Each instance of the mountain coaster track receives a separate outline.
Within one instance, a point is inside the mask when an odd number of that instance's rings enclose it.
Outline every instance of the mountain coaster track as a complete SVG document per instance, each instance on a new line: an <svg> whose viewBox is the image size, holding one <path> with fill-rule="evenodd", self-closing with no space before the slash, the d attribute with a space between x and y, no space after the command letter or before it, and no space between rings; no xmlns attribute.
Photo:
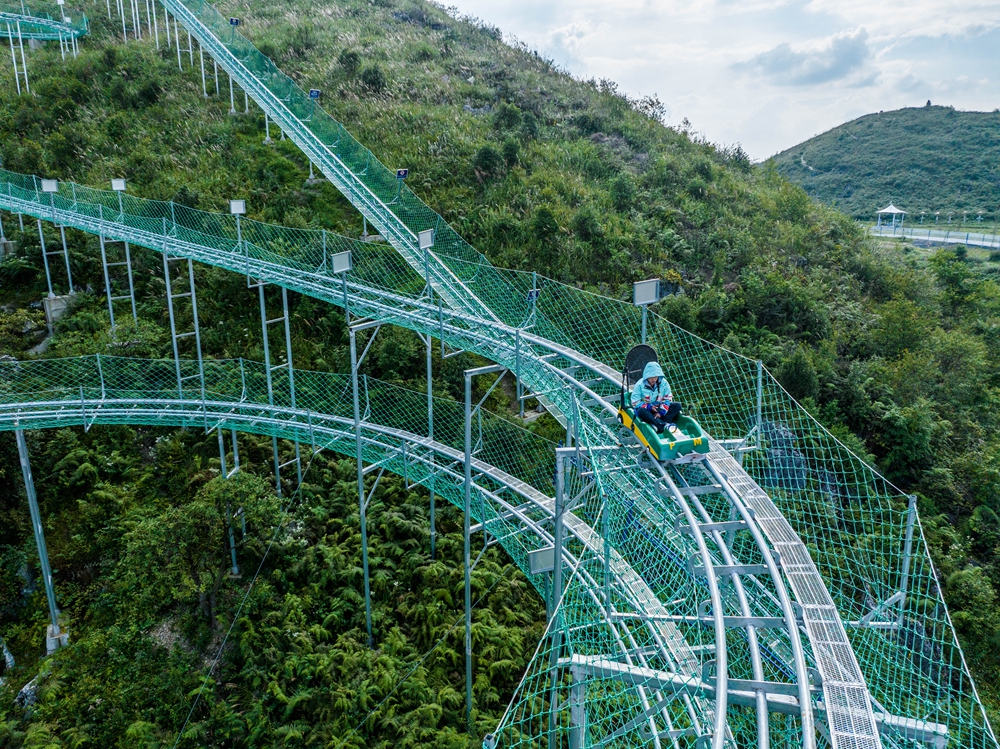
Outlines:
<svg viewBox="0 0 1000 749"><path fill-rule="evenodd" d="M842 616L802 540L763 488L718 441L700 465L663 467L622 442L611 418L619 377L612 364L637 337L632 314L618 335L599 343L581 341L576 319L560 324L560 303L594 303L594 298L545 280L534 301L524 294L526 277L494 269L387 171L376 159L228 25L211 5L167 0L164 5L378 229L405 263L394 265L387 251L318 232L296 232L188 210L165 204L128 197L124 208L114 195L62 182L56 194L42 194L33 179L6 172L2 208L179 257L209 263L343 306L374 321L399 325L479 354L510 369L565 424L578 446L577 482L588 483L587 502L566 513L568 526L587 516L604 524L600 543L585 543L577 532L568 552L577 571L563 592L561 614L547 636L554 657L536 658L495 737L514 746L532 734L583 746L677 743L684 737L709 739L715 749L736 741L744 723L730 715L727 704L754 706L757 745L765 747L773 730L768 713L795 713L803 747L819 739L833 746L876 747L885 743L939 742L948 728L919 719L897 717L874 705ZM654 585L629 577L627 590L601 583L613 554L631 570L642 569L659 553ZM330 239L355 253L355 270L337 277L327 264ZM777 431L763 420L758 371L757 421L741 445L763 451L766 431ZM741 632L752 665L735 664L748 678L730 678L730 639ZM531 695L549 695L551 716L526 715ZM648 641L618 634L628 618L645 622ZM570 691L568 727L555 719L559 691ZM680 604L665 610L660 598L684 595ZM420 232L434 230L433 245L421 247ZM373 282L388 266L393 284ZM813 710L826 717L817 734L813 726ZM706 585L711 596L707 602L692 599ZM712 415L712 397L703 396L700 405ZM757 636L765 631L770 641L763 653ZM748 532L751 540L735 541L736 529ZM619 319L623 307L605 299ZM623 700L633 705L634 719L623 710ZM614 579L624 582L619 565Z"/></svg>

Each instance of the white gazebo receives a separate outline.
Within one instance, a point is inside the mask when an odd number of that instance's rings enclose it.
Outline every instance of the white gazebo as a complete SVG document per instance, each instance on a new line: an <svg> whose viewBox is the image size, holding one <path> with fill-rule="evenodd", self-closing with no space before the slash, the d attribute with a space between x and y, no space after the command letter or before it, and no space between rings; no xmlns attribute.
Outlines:
<svg viewBox="0 0 1000 749"><path fill-rule="evenodd" d="M883 216L891 217L891 226L895 227L897 224L897 216L898 218L898 224L901 226L907 212L896 207L891 202L887 207L878 211L878 215L877 226L883 226Z"/></svg>

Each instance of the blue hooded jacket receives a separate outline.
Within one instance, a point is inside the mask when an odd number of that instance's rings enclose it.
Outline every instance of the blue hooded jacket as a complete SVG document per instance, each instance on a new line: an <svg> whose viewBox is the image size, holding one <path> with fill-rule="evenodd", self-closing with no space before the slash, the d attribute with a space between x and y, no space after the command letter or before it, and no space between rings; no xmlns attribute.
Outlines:
<svg viewBox="0 0 1000 749"><path fill-rule="evenodd" d="M672 392L670 385L665 379L663 370L657 362L649 362L645 367L641 378L635 385L631 394L631 404L635 408L647 403L669 403ZM656 386L652 389L648 387L646 380L652 377L658 377Z"/></svg>

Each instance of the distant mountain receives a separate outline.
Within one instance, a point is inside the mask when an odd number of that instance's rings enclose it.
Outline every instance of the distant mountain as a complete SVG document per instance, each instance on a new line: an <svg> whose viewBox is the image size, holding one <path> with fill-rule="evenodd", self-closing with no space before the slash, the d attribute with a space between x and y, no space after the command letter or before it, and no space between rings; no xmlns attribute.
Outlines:
<svg viewBox="0 0 1000 749"><path fill-rule="evenodd" d="M876 211L891 202L908 211L916 221L920 213L969 211L970 217L981 210L991 223L1000 211L1000 112L965 112L927 102L929 106L881 112L860 117L773 156L777 168L817 199L862 220L874 219Z"/></svg>

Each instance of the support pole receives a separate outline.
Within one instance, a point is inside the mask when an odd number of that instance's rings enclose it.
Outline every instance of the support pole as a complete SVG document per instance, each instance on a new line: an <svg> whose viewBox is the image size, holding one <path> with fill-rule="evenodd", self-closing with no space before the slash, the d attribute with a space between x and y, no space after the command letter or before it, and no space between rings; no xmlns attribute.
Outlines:
<svg viewBox="0 0 1000 749"><path fill-rule="evenodd" d="M362 451L360 409L356 339L356 334L353 329L349 329L354 423L356 438L356 459L362 545L362 555L365 599L366 625L369 649L373 647L371 602L369 569L366 514L366 500L364 486L364 477L362 457Z"/></svg>
<svg viewBox="0 0 1000 749"><path fill-rule="evenodd" d="M899 591L901 594L897 619L897 637L903 638L903 627L910 570L915 523L917 511L915 495L910 495L907 513L906 528L904 544L903 563L901 574Z"/></svg>
<svg viewBox="0 0 1000 749"><path fill-rule="evenodd" d="M174 35L179 72L183 72L181 52L181 48L177 18L175 15L174 22Z"/></svg>
<svg viewBox="0 0 1000 749"><path fill-rule="evenodd" d="M45 588L51 623L48 628L47 637L47 650L49 654L61 646L68 644L68 633L60 632L59 619L59 610L56 604L52 576L36 494L30 464L29 456L23 430L17 429L15 434L33 529L37 548L39 554L41 571Z"/></svg>
<svg viewBox="0 0 1000 749"><path fill-rule="evenodd" d="M159 24L156 9L156 0L151 0L153 25L153 32L157 51L160 51L160 43L158 29Z"/></svg>
<svg viewBox="0 0 1000 749"><path fill-rule="evenodd" d="M21 60L21 67L24 78L25 88L28 93L31 93L29 79L24 52L23 37L22 35L20 21L18 21L16 25L17 29Z"/></svg>
<svg viewBox="0 0 1000 749"><path fill-rule="evenodd" d="M471 554L470 531L471 496L471 472L472 446L471 442L472 424L471 390L472 376L468 370L465 374L465 410L464 433L464 502L463 525L464 551L463 561L464 573L465 635L466 707L467 732L473 733L472 712L473 700L471 622Z"/></svg>
<svg viewBox="0 0 1000 749"><path fill-rule="evenodd" d="M432 355L432 339L429 333L427 334L426 361L427 401L428 423L428 438L433 442L434 436L434 413ZM435 479L433 463L434 459L432 454L432 471L430 483L430 498L429 513L430 535L430 556L434 561L436 552L435 483Z"/></svg>
<svg viewBox="0 0 1000 749"><path fill-rule="evenodd" d="M53 290L49 265L47 259L48 255L43 233L42 228L41 220L37 218L37 223L40 241L43 260L46 276L48 291L48 296L50 299L55 297Z"/></svg>
<svg viewBox="0 0 1000 749"><path fill-rule="evenodd" d="M762 436L762 407L763 385L763 365L762 360L757 360L756 408L757 445L761 444Z"/></svg>
<svg viewBox="0 0 1000 749"><path fill-rule="evenodd" d="M229 82L230 108L229 115L235 115L236 113L234 102L234 91L233 80L231 75L228 76Z"/></svg>
<svg viewBox="0 0 1000 749"><path fill-rule="evenodd" d="M273 142L270 136L269 131L269 116L266 110L265 113L265 131L266 135L263 144L269 144Z"/></svg>
<svg viewBox="0 0 1000 749"><path fill-rule="evenodd" d="M65 226L60 226L60 232L64 257L68 280L68 293L71 295L75 294L70 267L70 263L69 258L65 232Z"/></svg>
<svg viewBox="0 0 1000 749"><path fill-rule="evenodd" d="M106 291L106 295L109 313L111 331L113 336L116 329L113 306L111 286L109 276L105 240L103 232L101 232L99 236L103 273Z"/></svg>
<svg viewBox="0 0 1000 749"><path fill-rule="evenodd" d="M204 53L204 49L199 44L200 68L201 80L203 88L203 94L204 98L208 99L205 70Z"/></svg>
<svg viewBox="0 0 1000 749"><path fill-rule="evenodd" d="M20 74L18 67L16 55L14 49L12 28L9 22L7 23L8 39L12 58L16 87L18 96L21 96Z"/></svg>
<svg viewBox="0 0 1000 749"><path fill-rule="evenodd" d="M564 531L563 512L565 485L565 471L564 454L562 449L556 449L556 474L553 541L554 541L554 554L552 602L551 609L554 618L562 593L562 551Z"/></svg>

